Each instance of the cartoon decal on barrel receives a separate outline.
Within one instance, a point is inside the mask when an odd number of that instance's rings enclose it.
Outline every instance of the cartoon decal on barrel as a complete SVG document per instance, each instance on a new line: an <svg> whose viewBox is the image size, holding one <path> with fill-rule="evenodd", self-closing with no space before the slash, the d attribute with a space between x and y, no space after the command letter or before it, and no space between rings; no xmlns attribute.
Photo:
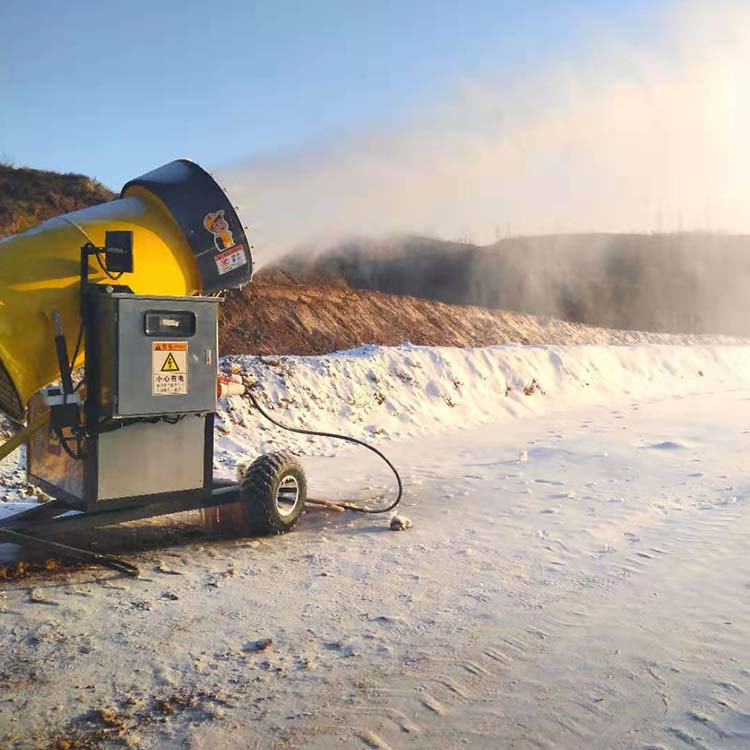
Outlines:
<svg viewBox="0 0 750 750"><path fill-rule="evenodd" d="M214 257L219 275L227 273L247 263L247 258L244 248L241 244L234 244L234 239L229 224L224 216L224 210L219 210L206 214L203 221L204 226L211 234L218 254Z"/></svg>
<svg viewBox="0 0 750 750"><path fill-rule="evenodd" d="M230 248L234 243L233 236L228 223L224 216L224 210L220 210L207 214L204 218L203 222L204 226L213 236L214 243L218 251Z"/></svg>

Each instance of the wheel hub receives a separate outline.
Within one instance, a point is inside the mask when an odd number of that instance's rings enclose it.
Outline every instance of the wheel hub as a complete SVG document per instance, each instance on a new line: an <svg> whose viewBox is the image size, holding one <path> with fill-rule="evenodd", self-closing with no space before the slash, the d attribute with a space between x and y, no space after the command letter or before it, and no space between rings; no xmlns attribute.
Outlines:
<svg viewBox="0 0 750 750"><path fill-rule="evenodd" d="M291 515L295 509L299 500L300 491L297 479L293 475L289 474L281 479L275 494L275 502L276 508L280 516L285 517Z"/></svg>

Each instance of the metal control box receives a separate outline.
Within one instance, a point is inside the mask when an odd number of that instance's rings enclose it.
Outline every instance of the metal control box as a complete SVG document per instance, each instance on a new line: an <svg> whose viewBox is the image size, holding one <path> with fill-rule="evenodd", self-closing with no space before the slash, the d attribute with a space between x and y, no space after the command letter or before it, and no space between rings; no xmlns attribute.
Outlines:
<svg viewBox="0 0 750 750"><path fill-rule="evenodd" d="M172 421L148 419L129 424L124 428L116 428L122 421L107 425L113 428L90 437L87 451L81 460L75 460L64 450L59 437L49 424L35 433L28 446L27 467L29 480L55 496L64 500L68 506L93 512L104 508L143 503L145 498L170 494L177 499L189 497L204 497L211 492L213 460L213 415L185 414ZM39 419L47 409L42 395L36 395L29 401L30 418Z"/></svg>
<svg viewBox="0 0 750 750"><path fill-rule="evenodd" d="M218 340L218 299L202 297L174 297L144 296L122 293L96 294L94 310L96 320L94 340L87 341L87 361L95 361L98 372L88 382L96 392L97 408L100 417L116 419L212 412L216 410L217 394L216 384Z"/></svg>

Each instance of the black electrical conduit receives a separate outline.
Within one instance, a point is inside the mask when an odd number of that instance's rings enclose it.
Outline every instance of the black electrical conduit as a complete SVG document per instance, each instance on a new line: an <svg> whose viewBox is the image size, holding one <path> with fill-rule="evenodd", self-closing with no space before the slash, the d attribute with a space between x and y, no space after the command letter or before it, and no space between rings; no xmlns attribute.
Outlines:
<svg viewBox="0 0 750 750"><path fill-rule="evenodd" d="M74 546L39 537L12 529L0 527L0 537L4 536L12 543L32 545L60 552L63 556L72 558L118 571L132 577L139 577L138 567L112 556L95 552Z"/></svg>
<svg viewBox="0 0 750 750"><path fill-rule="evenodd" d="M349 503L336 501L336 505L352 511L368 514L379 514L386 513L394 509L400 503L403 493L402 481L398 471L388 458L379 450L370 444L356 438L345 435L292 427L284 424L273 417L262 407L255 396L250 390L246 389L245 393L261 415L270 422L281 429L297 434L335 439L364 447L379 456L387 465L394 474L398 488L396 497L388 506L374 509L360 506Z"/></svg>

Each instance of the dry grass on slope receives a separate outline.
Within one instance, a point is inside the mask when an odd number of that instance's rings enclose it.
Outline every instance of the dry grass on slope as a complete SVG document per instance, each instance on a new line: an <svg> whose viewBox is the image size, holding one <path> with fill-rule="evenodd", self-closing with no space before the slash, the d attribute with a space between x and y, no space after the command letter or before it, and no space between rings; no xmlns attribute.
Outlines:
<svg viewBox="0 0 750 750"><path fill-rule="evenodd" d="M114 198L115 194L99 182L80 174L64 174L27 168L19 168L6 164L0 163L0 238L24 231L45 220L58 215L108 201Z"/></svg>
<svg viewBox="0 0 750 750"><path fill-rule="evenodd" d="M267 283L260 280L228 295L221 307L220 346L224 354L280 354L317 355L367 344L396 345L406 342L422 345L460 346L482 346L508 343L535 344L686 343L701 338L626 331L615 331L525 314L470 306L459 306L413 297L361 290L338 286Z"/></svg>

